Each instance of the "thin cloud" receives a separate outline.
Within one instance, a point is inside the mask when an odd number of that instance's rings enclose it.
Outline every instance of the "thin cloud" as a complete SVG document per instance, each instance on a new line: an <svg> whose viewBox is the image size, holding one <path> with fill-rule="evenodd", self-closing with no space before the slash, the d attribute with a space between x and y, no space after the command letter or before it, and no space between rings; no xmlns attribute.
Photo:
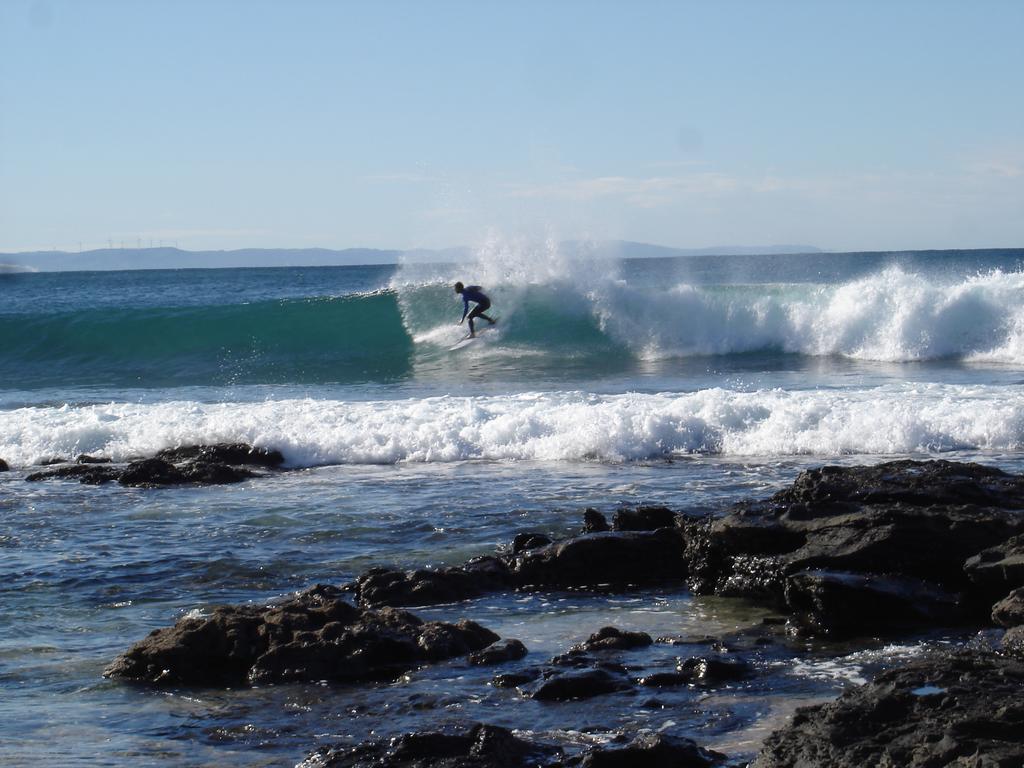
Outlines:
<svg viewBox="0 0 1024 768"><path fill-rule="evenodd" d="M654 208L671 204L680 197L693 196L716 196L737 191L743 186L739 180L722 173L707 172L675 176L630 177L620 176L605 176L535 185L507 185L507 195L514 198L540 199L581 202L603 199L620 199L627 204L640 208Z"/></svg>
<svg viewBox="0 0 1024 768"><path fill-rule="evenodd" d="M1007 179L1015 179L1024 177L1024 160L1007 158L975 162L968 165L968 170L972 173L979 175L994 176Z"/></svg>
<svg viewBox="0 0 1024 768"><path fill-rule="evenodd" d="M420 172L394 172L396 173L376 174L370 175L363 177L365 181L383 183L426 183L439 181L440 177Z"/></svg>

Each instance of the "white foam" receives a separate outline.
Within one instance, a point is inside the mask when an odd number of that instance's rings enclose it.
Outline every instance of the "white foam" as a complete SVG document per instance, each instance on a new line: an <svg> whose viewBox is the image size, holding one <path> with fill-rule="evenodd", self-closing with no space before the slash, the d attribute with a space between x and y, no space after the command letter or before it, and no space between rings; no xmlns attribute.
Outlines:
<svg viewBox="0 0 1024 768"><path fill-rule="evenodd" d="M564 251L553 238L542 242L492 237L475 249L473 260L456 266L404 264L391 281L401 300L418 285L449 286L456 279L481 284L493 291L503 316L513 322L527 295L541 286L551 289L562 309L591 314L607 334L642 358L730 354L772 349L808 355L837 355L858 359L897 362L948 358L1024 364L1024 273L995 271L985 274L945 278L917 273L893 266L869 276L837 284L722 285L702 286L688 284L640 285L621 280L619 264L586 249ZM414 337L432 341L416 312L404 300L403 313Z"/></svg>
<svg viewBox="0 0 1024 768"><path fill-rule="evenodd" d="M768 349L811 355L840 355L857 359L898 362L946 358L959 358L1024 363L1024 274L995 272L946 283L893 267L871 276L839 285L777 285L697 287L685 284L656 292L617 282L609 283L596 296L597 312L603 327L615 337L636 347L643 355L658 357L737 353Z"/></svg>
<svg viewBox="0 0 1024 768"><path fill-rule="evenodd" d="M449 397L361 402L301 399L245 403L166 402L27 408L0 412L0 455L13 466L27 466L43 458L90 453L122 460L178 445L241 441L282 450L291 466L482 460L597 461L614 462L699 453L751 456L866 454L897 454L959 450L1019 450L1024 444L1024 392L1021 387L901 384L868 389L805 391L766 390L746 392L715 388L689 393L595 395L581 392L530 393L483 397Z"/></svg>

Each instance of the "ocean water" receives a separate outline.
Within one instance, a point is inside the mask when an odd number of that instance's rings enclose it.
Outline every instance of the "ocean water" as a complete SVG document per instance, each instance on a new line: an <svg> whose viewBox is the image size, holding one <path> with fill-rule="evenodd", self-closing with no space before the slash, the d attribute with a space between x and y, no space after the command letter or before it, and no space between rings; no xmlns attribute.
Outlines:
<svg viewBox="0 0 1024 768"><path fill-rule="evenodd" d="M942 455L1024 471L1024 250L692 258L623 262L550 244L491 243L469 264L0 275L0 455L12 468L0 478L0 758L2 764L295 765L318 745L484 720L535 732L565 744L599 741L613 728L667 730L743 756L797 705L827 698L878 668L958 636L948 632L852 647L813 644L749 652L759 675L725 690L676 690L655 703L624 693L580 704L543 705L486 684L494 670L471 669L459 660L418 671L391 685L348 687L310 684L239 690L155 690L104 680L101 669L135 641L191 611L222 602L266 601L320 582L343 584L371 565L438 566L492 551L525 529L564 535L579 529L582 508L651 502L715 515L740 498L770 494L808 466ZM764 606L692 596L681 590L604 595L573 593L502 595L416 611L428 617L469 617L526 643L539 663L606 624L693 639L759 625ZM41 462L85 453L124 460L172 446L240 440L283 451L289 471L231 486L148 490L23 480ZM484 285L499 324L464 349L449 349L465 334L454 280ZM673 666L681 646L659 645L635 658L651 669Z"/></svg>

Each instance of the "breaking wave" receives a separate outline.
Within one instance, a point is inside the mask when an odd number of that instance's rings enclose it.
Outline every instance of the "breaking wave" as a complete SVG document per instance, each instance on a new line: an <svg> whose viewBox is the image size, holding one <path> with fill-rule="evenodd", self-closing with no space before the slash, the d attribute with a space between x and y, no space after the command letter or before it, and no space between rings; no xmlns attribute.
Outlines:
<svg viewBox="0 0 1024 768"><path fill-rule="evenodd" d="M0 412L0 454L13 466L27 466L46 457L91 453L122 460L178 445L242 441L282 450L290 466L483 460L584 461L617 462L703 454L750 456L873 454L877 455L964 450L1020 450L1024 443L1024 391L1018 386L903 384L856 390L765 390L746 392L715 388L689 393L599 395L579 392L553 392L481 397L439 397L368 401L299 399L244 403L203 403L190 401L23 408Z"/></svg>

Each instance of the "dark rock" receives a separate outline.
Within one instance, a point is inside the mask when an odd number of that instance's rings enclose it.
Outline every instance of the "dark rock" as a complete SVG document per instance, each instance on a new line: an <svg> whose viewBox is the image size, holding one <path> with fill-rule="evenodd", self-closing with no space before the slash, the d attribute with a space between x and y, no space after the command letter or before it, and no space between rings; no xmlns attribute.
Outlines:
<svg viewBox="0 0 1024 768"><path fill-rule="evenodd" d="M867 685L848 688L837 701L798 710L789 725L771 735L750 768L863 768L867 766L1024 766L1024 705L1019 694L1024 688L1024 662L990 653L965 652L950 654L938 654L883 673Z"/></svg>
<svg viewBox="0 0 1024 768"><path fill-rule="evenodd" d="M9 466L5 460L1 459L0 460L0 472L10 471L9 470Z"/></svg>
<svg viewBox="0 0 1024 768"><path fill-rule="evenodd" d="M567 652L557 655L550 660L550 664L556 666L562 666L578 668L593 668L597 664L597 660L587 652L578 648L571 648ZM547 670L546 674L552 674L551 670Z"/></svg>
<svg viewBox="0 0 1024 768"><path fill-rule="evenodd" d="M324 680L347 681L391 679L421 663L441 660L480 650L498 639L497 635L475 623L463 620L455 624L424 622L408 612L394 609L361 610L342 600L340 589L319 585L291 599L266 607L246 605L217 607L201 618L181 618L173 627L157 630L119 657L105 670L104 675L171 686L176 684L226 686L296 680Z"/></svg>
<svg viewBox="0 0 1024 768"><path fill-rule="evenodd" d="M365 607L387 606L419 606L454 602L478 596L487 592L510 588L514 585L512 575L504 562L494 557L482 557L472 559L462 566L437 569L421 569L409 571L399 571L382 568L370 569L357 580L356 588L359 604Z"/></svg>
<svg viewBox="0 0 1024 768"><path fill-rule="evenodd" d="M186 482L185 476L176 466L162 459L152 458L130 463L119 478L120 485L131 487L141 487L146 488L181 484Z"/></svg>
<svg viewBox="0 0 1024 768"><path fill-rule="evenodd" d="M1018 625L1007 630L1004 635L1001 641L1000 647L1003 652L1024 659L1024 625Z"/></svg>
<svg viewBox="0 0 1024 768"><path fill-rule="evenodd" d="M117 480L123 485L131 487L159 487L186 483L217 484L238 482L255 475L248 470L213 462L193 462L180 467L159 459L144 459L133 462L123 469L105 465L106 460L84 461L79 456L79 463L60 466L28 475L25 480L34 481L58 478L74 478L85 484L99 484Z"/></svg>
<svg viewBox="0 0 1024 768"><path fill-rule="evenodd" d="M613 518L612 528L617 531L649 531L661 528L675 528L676 520L675 514L668 508L659 506L641 506L633 510L626 508L621 508L617 510Z"/></svg>
<svg viewBox="0 0 1024 768"><path fill-rule="evenodd" d="M528 651L525 645L517 639L507 639L496 642L477 652L470 654L469 663L476 665L492 665L522 659L527 655Z"/></svg>
<svg viewBox="0 0 1024 768"><path fill-rule="evenodd" d="M724 754L701 748L692 740L658 733L638 735L632 742L625 746L598 747L585 755L581 764L585 768L711 768L722 765L726 758Z"/></svg>
<svg viewBox="0 0 1024 768"><path fill-rule="evenodd" d="M542 533L528 533L517 534L514 538L512 548L513 554L518 554L526 550L548 545L552 543L552 538Z"/></svg>
<svg viewBox="0 0 1024 768"><path fill-rule="evenodd" d="M538 668L531 668L529 669L496 675L492 680L491 684L495 687L500 688L506 688L517 687L524 684L532 682L541 677L542 671Z"/></svg>
<svg viewBox="0 0 1024 768"><path fill-rule="evenodd" d="M607 626L594 633L585 641L574 648L574 650L589 651L614 650L626 650L649 646L654 642L648 634L641 632L631 632L620 630L614 627Z"/></svg>
<svg viewBox="0 0 1024 768"><path fill-rule="evenodd" d="M556 673L547 679L532 695L533 699L543 701L565 701L591 698L600 695L632 689L630 681L626 678L603 669L590 669L581 671L574 670Z"/></svg>
<svg viewBox="0 0 1024 768"><path fill-rule="evenodd" d="M110 467L90 465L65 465L54 469L41 471L29 474L25 479L32 482L51 479L78 479L81 483L95 485L117 480L122 473L118 470Z"/></svg>
<svg viewBox="0 0 1024 768"><path fill-rule="evenodd" d="M159 451L155 457L175 464L187 461L211 462L232 465L249 465L275 468L284 463L284 457L279 451L263 448L259 448L246 444L238 443L236 444L226 444L187 446Z"/></svg>
<svg viewBox="0 0 1024 768"><path fill-rule="evenodd" d="M728 575L721 579L717 586L716 593L726 597L742 597L756 600L763 605L773 606L781 609L785 607L786 568L777 556L749 555L736 555L731 558Z"/></svg>
<svg viewBox="0 0 1024 768"><path fill-rule="evenodd" d="M552 586L561 587L639 584L686 577L686 566L683 557L684 547L681 533L675 529L661 529L653 532L606 532L587 534L521 553L514 561L513 569L517 582L522 586Z"/></svg>
<svg viewBox="0 0 1024 768"><path fill-rule="evenodd" d="M992 611L992 619L995 623L1005 627L1012 627L1024 624L1024 588L1019 588L1014 590L1002 600L994 605Z"/></svg>
<svg viewBox="0 0 1024 768"><path fill-rule="evenodd" d="M848 504L888 505L899 504L926 507L936 505L963 505L1024 510L1024 478L984 465L941 460L927 461L900 460L869 466L845 467L829 466L802 472L791 487L776 494L773 500L786 504L803 506L808 514L814 515L833 505L841 508Z"/></svg>
<svg viewBox="0 0 1024 768"><path fill-rule="evenodd" d="M826 467L801 473L791 487L764 501L736 504L725 518L700 522L684 521L689 584L697 592L751 597L777 605L785 597L790 575L809 570L888 575L930 582L954 594L970 586L962 564L966 559L1024 532L1024 479L984 466L943 461L896 461L869 467Z"/></svg>
<svg viewBox="0 0 1024 768"><path fill-rule="evenodd" d="M107 464L112 462L112 459L105 457L98 457L85 454L80 454L75 461L79 464Z"/></svg>
<svg viewBox="0 0 1024 768"><path fill-rule="evenodd" d="M752 671L748 663L740 659L731 659L719 657L699 657L687 659L678 666L677 672L683 675L689 675L693 681L702 685L712 686L727 682L742 680L750 677Z"/></svg>
<svg viewBox="0 0 1024 768"><path fill-rule="evenodd" d="M61 464L69 463L69 459L62 457L46 457L36 462L37 466L53 466Z"/></svg>
<svg viewBox="0 0 1024 768"><path fill-rule="evenodd" d="M609 531L610 527L604 515L597 510L592 508L586 508L584 512L584 520L583 533L593 533Z"/></svg>
<svg viewBox="0 0 1024 768"><path fill-rule="evenodd" d="M248 469L241 467L231 466L221 462L199 460L182 465L180 470L186 482L208 485L217 484L230 484L244 481L257 475Z"/></svg>
<svg viewBox="0 0 1024 768"><path fill-rule="evenodd" d="M558 748L536 744L517 738L509 730L496 726L478 724L465 734L448 734L432 732L406 734L395 739L366 742L355 747L325 747L312 754L299 768L424 768L530 768L561 764L562 751Z"/></svg>
<svg viewBox="0 0 1024 768"><path fill-rule="evenodd" d="M962 621L965 616L955 596L917 579L822 571L802 571L787 578L786 598L796 623L808 634L836 637L844 637L891 631L919 625L951 625Z"/></svg>
<svg viewBox="0 0 1024 768"><path fill-rule="evenodd" d="M679 670L672 672L653 673L640 678L636 682L640 685L646 687L674 687L682 685L686 685L694 682L694 676L692 671L684 671Z"/></svg>
<svg viewBox="0 0 1024 768"><path fill-rule="evenodd" d="M1024 536L1017 536L968 558L964 565L964 569L969 580L982 594L994 599L1010 590L1024 586Z"/></svg>

